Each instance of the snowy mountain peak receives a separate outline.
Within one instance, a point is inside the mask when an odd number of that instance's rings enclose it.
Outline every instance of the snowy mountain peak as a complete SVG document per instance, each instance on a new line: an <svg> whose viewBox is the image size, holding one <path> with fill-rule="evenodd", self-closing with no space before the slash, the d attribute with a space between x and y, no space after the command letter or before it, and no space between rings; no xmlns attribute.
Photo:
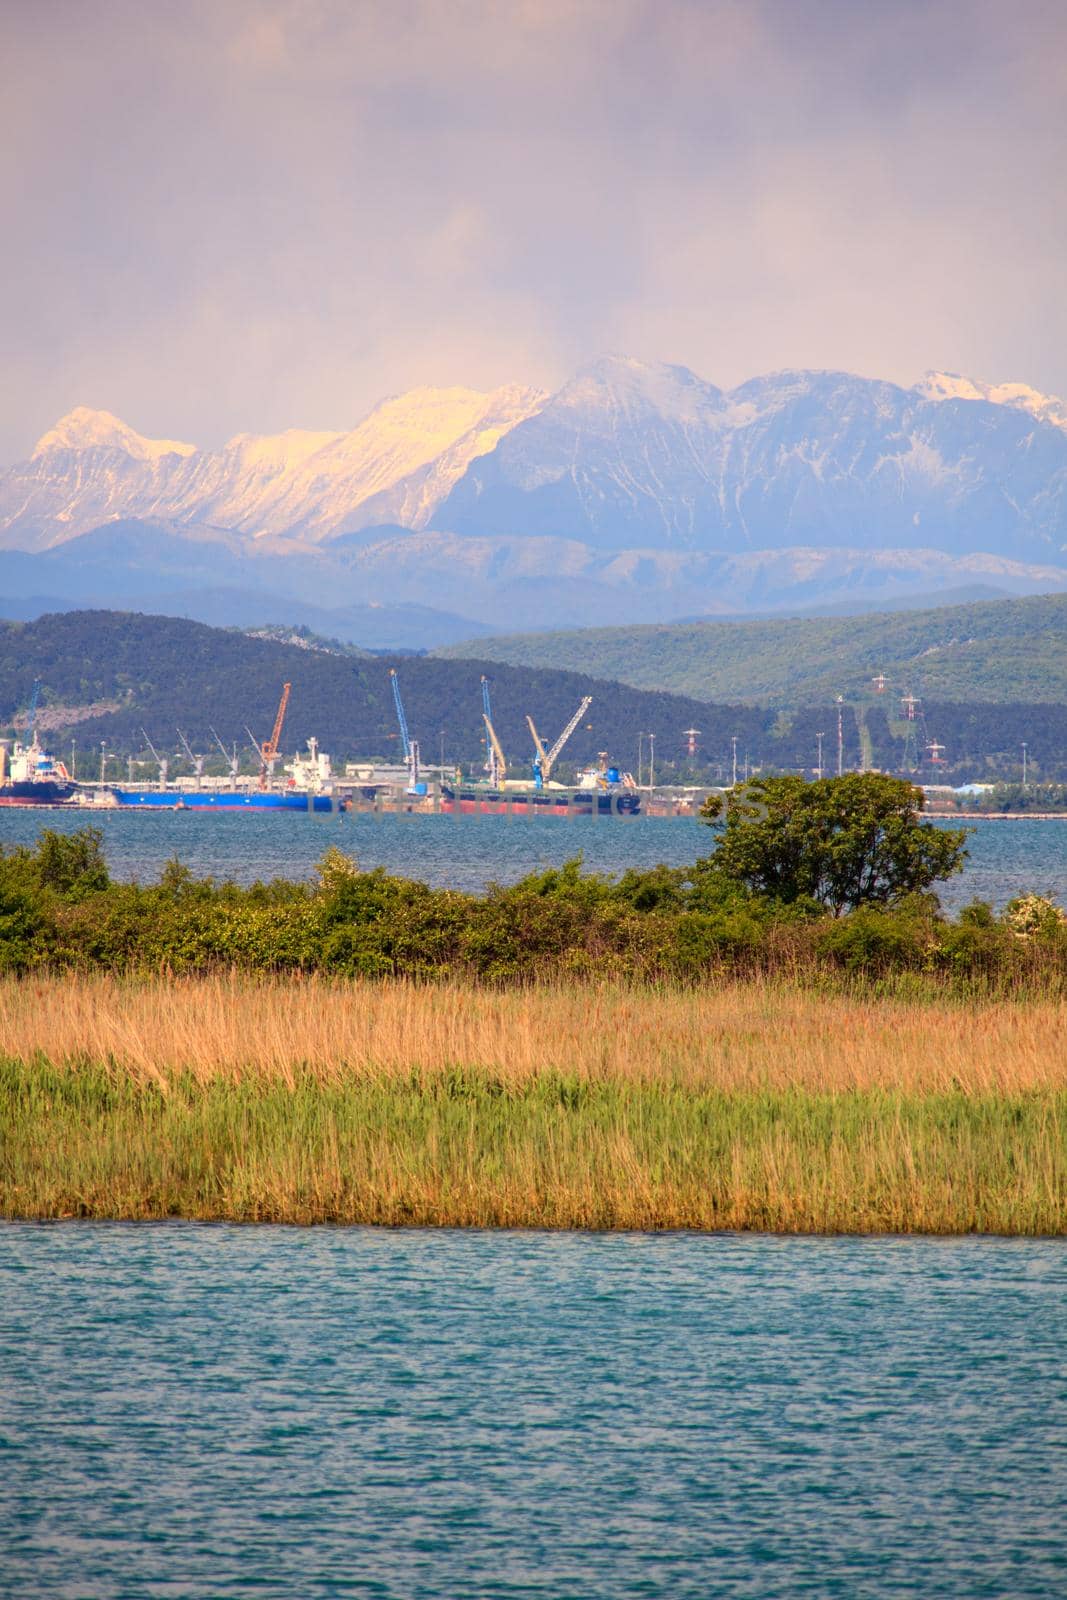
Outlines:
<svg viewBox="0 0 1067 1600"><path fill-rule="evenodd" d="M705 421L710 413L720 409L722 392L683 366L645 362L611 354L582 369L553 399L554 406L579 410L589 406L600 408L606 404L630 421L653 413L670 421L684 424Z"/></svg>
<svg viewBox="0 0 1067 1600"><path fill-rule="evenodd" d="M979 400L1027 411L1040 420L1067 429L1067 402L1056 396L1044 394L1023 383L1009 382L993 385L956 374L929 371L915 388L916 392L928 399L938 401L953 399Z"/></svg>
<svg viewBox="0 0 1067 1600"><path fill-rule="evenodd" d="M140 435L108 411L79 406L70 411L39 439L33 453L32 460L56 450L117 449L137 461L153 461L169 455L186 457L195 453L196 446L179 441L152 439Z"/></svg>
<svg viewBox="0 0 1067 1600"><path fill-rule="evenodd" d="M328 477L334 487L310 529L317 538L379 522L402 522L413 527L424 527L436 507L474 459L491 451L505 434L540 409L546 397L538 390L512 385L487 393L464 388L419 388L381 402L353 431L340 436L311 463L317 475Z"/></svg>

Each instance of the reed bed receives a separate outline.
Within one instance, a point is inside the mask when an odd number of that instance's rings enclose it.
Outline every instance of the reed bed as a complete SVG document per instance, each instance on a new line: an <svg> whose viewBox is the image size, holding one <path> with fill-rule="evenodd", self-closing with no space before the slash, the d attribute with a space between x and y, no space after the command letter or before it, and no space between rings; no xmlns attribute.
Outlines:
<svg viewBox="0 0 1067 1600"><path fill-rule="evenodd" d="M752 982L696 991L557 986L499 992L471 987L217 977L143 981L98 977L0 981L5 1058L0 1063L0 1213L8 1216L185 1217L271 1221L591 1228L751 1228L796 1232L1067 1233L1067 1003L901 1001Z"/></svg>
<svg viewBox="0 0 1067 1600"><path fill-rule="evenodd" d="M109 1063L138 1082L165 1084L176 1071L205 1083L220 1075L294 1082L297 1074L335 1083L357 1073L386 1074L476 1069L508 1084L519 1084L550 1070L578 1078L663 1082L728 1091L802 1088L824 1093L888 1087L910 1093L960 1091L973 1094L1067 1089L1067 1001L911 1001L815 990L778 982L733 982L702 990L577 984L497 990L476 986L290 977L260 979L235 975L141 980L99 975L0 980L3 1051L14 1059Z"/></svg>

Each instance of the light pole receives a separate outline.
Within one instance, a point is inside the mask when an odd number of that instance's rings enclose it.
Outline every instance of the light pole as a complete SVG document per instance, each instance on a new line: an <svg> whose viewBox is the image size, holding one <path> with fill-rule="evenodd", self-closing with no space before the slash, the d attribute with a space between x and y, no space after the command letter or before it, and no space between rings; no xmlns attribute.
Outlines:
<svg viewBox="0 0 1067 1600"><path fill-rule="evenodd" d="M1022 741L1022 753L1023 773L1022 782L1024 790L1027 788L1027 763L1028 759L1027 748L1027 742Z"/></svg>
<svg viewBox="0 0 1067 1600"><path fill-rule="evenodd" d="M71 777L73 780L76 776L76 739L72 739L71 746Z"/></svg>
<svg viewBox="0 0 1067 1600"><path fill-rule="evenodd" d="M737 781L737 747L738 739L736 735L731 737L732 751L732 786L736 787Z"/></svg>
<svg viewBox="0 0 1067 1600"><path fill-rule="evenodd" d="M839 695L836 699L837 713L837 777L842 777L843 770L843 696Z"/></svg>
<svg viewBox="0 0 1067 1600"><path fill-rule="evenodd" d="M653 731L648 734L650 744L649 771L649 791L650 799L654 786L654 747L655 735Z"/></svg>
<svg viewBox="0 0 1067 1600"><path fill-rule="evenodd" d="M823 746L824 734L820 732L816 734L817 742L817 778L820 782L823 777Z"/></svg>
<svg viewBox="0 0 1067 1600"><path fill-rule="evenodd" d="M637 769L637 783L639 788L641 787L643 774L643 743L645 735L643 731L638 731L638 738Z"/></svg>
<svg viewBox="0 0 1067 1600"><path fill-rule="evenodd" d="M105 782L106 762L106 741L101 740L100 778L100 782L102 786Z"/></svg>

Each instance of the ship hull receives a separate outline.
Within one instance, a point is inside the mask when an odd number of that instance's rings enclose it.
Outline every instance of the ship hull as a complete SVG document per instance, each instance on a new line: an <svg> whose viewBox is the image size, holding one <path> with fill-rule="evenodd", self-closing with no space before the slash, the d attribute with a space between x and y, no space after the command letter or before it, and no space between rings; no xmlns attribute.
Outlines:
<svg viewBox="0 0 1067 1600"><path fill-rule="evenodd" d="M478 815L507 814L525 816L615 816L632 817L640 814L640 796L631 790L582 790L566 791L538 790L502 791L489 788L457 787L441 784L441 812Z"/></svg>
<svg viewBox="0 0 1067 1600"><path fill-rule="evenodd" d="M254 791L250 792L137 790L115 787L112 791L119 807L217 812L228 811L288 811L326 813L343 808L344 802L330 795L309 793L305 791Z"/></svg>
<svg viewBox="0 0 1067 1600"><path fill-rule="evenodd" d="M0 785L0 806L46 806L51 807L71 804L76 788L72 782L45 780L8 782Z"/></svg>

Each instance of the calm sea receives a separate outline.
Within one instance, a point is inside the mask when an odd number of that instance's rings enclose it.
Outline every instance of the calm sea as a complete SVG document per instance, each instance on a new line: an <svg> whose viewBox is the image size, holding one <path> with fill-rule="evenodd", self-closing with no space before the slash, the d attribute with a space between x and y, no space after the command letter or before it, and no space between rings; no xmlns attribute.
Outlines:
<svg viewBox="0 0 1067 1600"><path fill-rule="evenodd" d="M89 823L102 829L109 861L116 875L152 880L169 857L177 855L197 872L249 882L258 877L308 878L326 847L334 843L356 856L363 867L383 866L392 872L436 884L480 891L490 881L505 883L582 853L588 871L613 872L660 863L686 865L712 849L714 834L694 819L572 819L387 815L309 817L298 813L197 815L189 812L102 812L91 815L0 808L0 844L33 843L43 826L69 831ZM969 843L972 858L964 875L944 887L942 898L950 906L978 897L999 903L1031 888L1067 902L1067 818L1052 820L976 821Z"/></svg>
<svg viewBox="0 0 1067 1600"><path fill-rule="evenodd" d="M431 1600L627 1600L631 1597L1010 1597L1057 1597L1067 1593L1067 1247L1057 1242L506 1234L224 1227L0 1224L0 1592L15 1597L390 1597Z"/></svg>

